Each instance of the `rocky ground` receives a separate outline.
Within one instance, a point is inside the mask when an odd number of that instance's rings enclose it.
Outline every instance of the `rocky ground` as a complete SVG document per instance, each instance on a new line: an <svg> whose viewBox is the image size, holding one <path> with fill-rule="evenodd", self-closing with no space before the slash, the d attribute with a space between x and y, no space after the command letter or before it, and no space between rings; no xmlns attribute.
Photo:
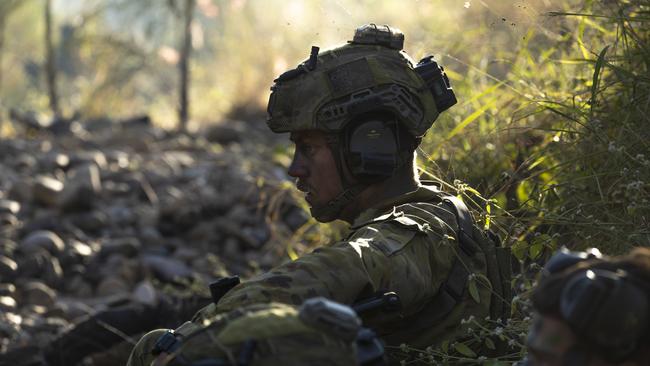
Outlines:
<svg viewBox="0 0 650 366"><path fill-rule="evenodd" d="M103 309L117 298L152 304L161 293L170 290L207 289L206 284L221 276L232 274L247 276L286 260L286 242L293 232L307 222L308 216L293 196L291 185L281 164L273 163L274 148L286 142L286 137L269 134L262 119L256 122L227 121L196 134L174 134L152 127L147 117L121 121L100 120L77 122L62 122L49 126L18 124L13 135L0 141L0 365L4 355L39 350L83 316Z"/></svg>

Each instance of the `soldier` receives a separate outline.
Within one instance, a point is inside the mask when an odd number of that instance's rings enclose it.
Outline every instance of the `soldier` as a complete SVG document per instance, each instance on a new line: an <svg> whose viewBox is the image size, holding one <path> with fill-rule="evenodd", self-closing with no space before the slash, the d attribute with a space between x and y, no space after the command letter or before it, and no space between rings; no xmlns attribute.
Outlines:
<svg viewBox="0 0 650 366"><path fill-rule="evenodd" d="M313 47L309 59L278 77L273 85L268 106L268 125L275 133L289 133L296 150L288 174L296 179L298 189L304 192L313 216L322 223L339 219L350 223L350 234L342 241L321 248L241 284L236 279L226 279L212 287L214 303L197 312L193 324L209 323L215 316L252 304L275 302L298 305L308 299L320 296L355 307L360 311L364 325L370 327L391 347L406 343L416 347L423 347L458 338L460 320L473 315L478 319L503 317L508 311L509 255L473 223L470 213L461 200L420 182L415 164L415 149L438 115L457 102L443 69L429 56L416 65L402 49L404 37L398 29L370 24L358 28L351 42L320 54L318 47ZM158 331L144 337L132 352L130 365L148 364L151 360L151 344L162 333ZM478 285L468 292L468 279L472 275ZM184 336L180 330L173 336L180 341ZM397 296L384 296L394 291Z"/></svg>
<svg viewBox="0 0 650 366"><path fill-rule="evenodd" d="M554 255L544 268L542 279L532 295L533 306L536 312L527 342L529 357L522 365L648 365L650 361L650 248L638 248L627 256L610 258L602 257L598 251L593 249L587 252L570 252L565 249Z"/></svg>

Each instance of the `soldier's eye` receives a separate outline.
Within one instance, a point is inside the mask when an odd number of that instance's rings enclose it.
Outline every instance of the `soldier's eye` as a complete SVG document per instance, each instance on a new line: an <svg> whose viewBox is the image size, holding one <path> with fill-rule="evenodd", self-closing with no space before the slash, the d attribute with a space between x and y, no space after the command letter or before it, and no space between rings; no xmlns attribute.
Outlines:
<svg viewBox="0 0 650 366"><path fill-rule="evenodd" d="M300 144L298 147L299 151L305 155L310 156L314 153L314 148L312 145L308 144Z"/></svg>

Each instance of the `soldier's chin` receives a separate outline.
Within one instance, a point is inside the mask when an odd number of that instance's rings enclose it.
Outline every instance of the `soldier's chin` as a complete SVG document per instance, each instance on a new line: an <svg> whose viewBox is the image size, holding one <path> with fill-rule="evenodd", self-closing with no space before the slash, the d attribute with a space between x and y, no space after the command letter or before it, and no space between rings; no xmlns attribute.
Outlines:
<svg viewBox="0 0 650 366"><path fill-rule="evenodd" d="M313 218L322 223L326 223L331 222L338 219L338 213L332 212L329 210L329 206L325 205L312 205L310 208L310 212Z"/></svg>

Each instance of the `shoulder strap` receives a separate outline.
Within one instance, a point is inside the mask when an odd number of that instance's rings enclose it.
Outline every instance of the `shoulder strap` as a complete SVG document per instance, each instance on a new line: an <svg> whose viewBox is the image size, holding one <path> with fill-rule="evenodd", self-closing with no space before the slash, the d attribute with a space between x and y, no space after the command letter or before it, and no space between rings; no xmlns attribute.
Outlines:
<svg viewBox="0 0 650 366"><path fill-rule="evenodd" d="M459 229L457 234L460 248L463 252L469 256L473 256L477 249L476 246L469 242L472 238L473 227L474 223L470 211L463 201L458 197L449 195L443 197L442 202L446 204L452 211L455 215L457 219Z"/></svg>

